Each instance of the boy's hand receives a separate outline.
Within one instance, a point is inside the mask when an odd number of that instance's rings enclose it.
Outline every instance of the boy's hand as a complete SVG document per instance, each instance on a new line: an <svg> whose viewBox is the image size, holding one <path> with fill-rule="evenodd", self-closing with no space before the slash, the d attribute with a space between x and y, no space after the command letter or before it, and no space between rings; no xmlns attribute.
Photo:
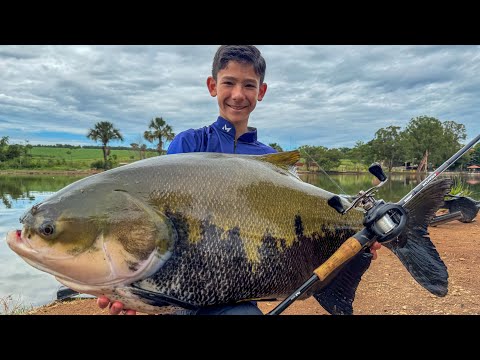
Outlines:
<svg viewBox="0 0 480 360"><path fill-rule="evenodd" d="M124 309L124 307L123 303L117 301L111 302L108 298L104 296L100 296L97 300L97 305L102 309L106 308L108 305L109 309L109 313L112 315L118 315L121 313L125 315L136 315L136 311L131 309Z"/></svg>
<svg viewBox="0 0 480 360"><path fill-rule="evenodd" d="M371 245L370 250L370 251L373 255L372 260L374 260L376 259L378 255L377 254L377 250L379 250L382 246L381 244L376 241Z"/></svg>

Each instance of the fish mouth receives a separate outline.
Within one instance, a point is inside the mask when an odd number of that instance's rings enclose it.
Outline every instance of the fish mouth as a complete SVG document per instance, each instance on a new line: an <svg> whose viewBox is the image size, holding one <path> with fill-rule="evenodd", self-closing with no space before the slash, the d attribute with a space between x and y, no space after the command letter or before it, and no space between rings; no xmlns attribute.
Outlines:
<svg viewBox="0 0 480 360"><path fill-rule="evenodd" d="M51 274L55 276L63 276L50 268L46 266L42 263L48 261L65 260L71 259L75 256L71 255L61 257L57 256L56 257L50 256L35 249L32 244L28 238L23 236L25 230L14 230L7 232L6 240L9 247L16 253L26 262L33 267L45 272Z"/></svg>
<svg viewBox="0 0 480 360"><path fill-rule="evenodd" d="M37 258L41 258L48 261L61 260L65 260L70 259L74 257L73 255L59 256L51 256L34 248L29 238L24 236L25 228L22 230L14 230L7 233L7 243L12 250L20 255L25 258L25 257L29 258L33 257Z"/></svg>

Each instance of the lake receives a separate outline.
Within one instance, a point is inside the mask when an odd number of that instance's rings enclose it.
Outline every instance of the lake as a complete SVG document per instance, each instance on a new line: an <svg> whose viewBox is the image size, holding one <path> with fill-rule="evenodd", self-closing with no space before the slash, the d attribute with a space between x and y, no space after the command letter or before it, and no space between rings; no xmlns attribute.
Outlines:
<svg viewBox="0 0 480 360"><path fill-rule="evenodd" d="M51 302L56 299L56 292L61 285L53 276L36 269L29 265L9 248L5 240L7 231L22 228L19 219L23 213L36 203L40 202L57 191L82 177L66 176L26 176L0 175L0 300L11 296L13 300L26 306L40 306ZM324 174L300 174L302 180L332 192L355 195L361 190L366 190L379 182L371 174L336 174L328 176ZM421 181L425 176L418 177L413 174L392 174L387 182L379 191L376 198L388 201L398 201ZM469 188L474 192L471 196L476 199L480 200L480 173L476 174L453 174L441 175L447 177L459 177L468 184ZM2 310L0 305L0 314Z"/></svg>
<svg viewBox="0 0 480 360"><path fill-rule="evenodd" d="M56 292L60 285L53 276L36 269L29 265L9 248L5 240L7 231L15 229L21 229L19 219L27 209L71 183L82 177L64 176L26 176L0 175L0 299L6 299L10 294L14 304L23 304L27 306L39 306L50 302L56 298ZM0 306L0 314L4 308Z"/></svg>

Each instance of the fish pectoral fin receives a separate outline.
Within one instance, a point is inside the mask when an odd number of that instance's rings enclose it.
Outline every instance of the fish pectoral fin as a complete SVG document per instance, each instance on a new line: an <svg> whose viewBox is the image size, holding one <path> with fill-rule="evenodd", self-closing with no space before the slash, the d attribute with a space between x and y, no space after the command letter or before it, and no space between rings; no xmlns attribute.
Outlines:
<svg viewBox="0 0 480 360"><path fill-rule="evenodd" d="M140 297L147 303L153 306L159 307L175 305L186 309L190 309L194 310L198 308L198 307L191 304L169 296L155 292L143 289L134 284L129 287L125 289L129 291L129 292Z"/></svg>
<svg viewBox="0 0 480 360"><path fill-rule="evenodd" d="M361 277L370 266L373 255L367 250L366 252L362 252L349 261L328 284L317 292L313 294L314 298L318 301L323 308L331 314L336 315L349 315L353 314L353 303L356 290L361 280Z"/></svg>

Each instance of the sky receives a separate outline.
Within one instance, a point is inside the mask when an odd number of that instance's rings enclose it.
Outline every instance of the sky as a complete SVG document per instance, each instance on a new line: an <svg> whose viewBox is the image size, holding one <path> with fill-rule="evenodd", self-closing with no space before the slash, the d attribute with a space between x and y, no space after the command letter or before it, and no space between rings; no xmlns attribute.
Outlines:
<svg viewBox="0 0 480 360"><path fill-rule="evenodd" d="M268 86L267 93L250 116L249 125L258 128L258 140L266 144L277 143L286 151L303 145L324 146L328 148L353 147L358 141L367 142L373 139L378 129L394 125L404 130L411 119L423 115L434 117L441 121L454 121L466 126L468 142L480 133L480 46L472 45L452 46L428 45L258 45L267 63L265 81ZM210 96L205 81L211 73L211 64L218 45L19 45L0 45L0 137L9 136L9 143L99 145L85 136L99 121L111 121L125 138L125 142L113 141L110 146L128 146L133 142L155 146L142 139L151 119L161 116L177 133L190 128L199 128L213 123L218 117L217 99Z"/></svg>

